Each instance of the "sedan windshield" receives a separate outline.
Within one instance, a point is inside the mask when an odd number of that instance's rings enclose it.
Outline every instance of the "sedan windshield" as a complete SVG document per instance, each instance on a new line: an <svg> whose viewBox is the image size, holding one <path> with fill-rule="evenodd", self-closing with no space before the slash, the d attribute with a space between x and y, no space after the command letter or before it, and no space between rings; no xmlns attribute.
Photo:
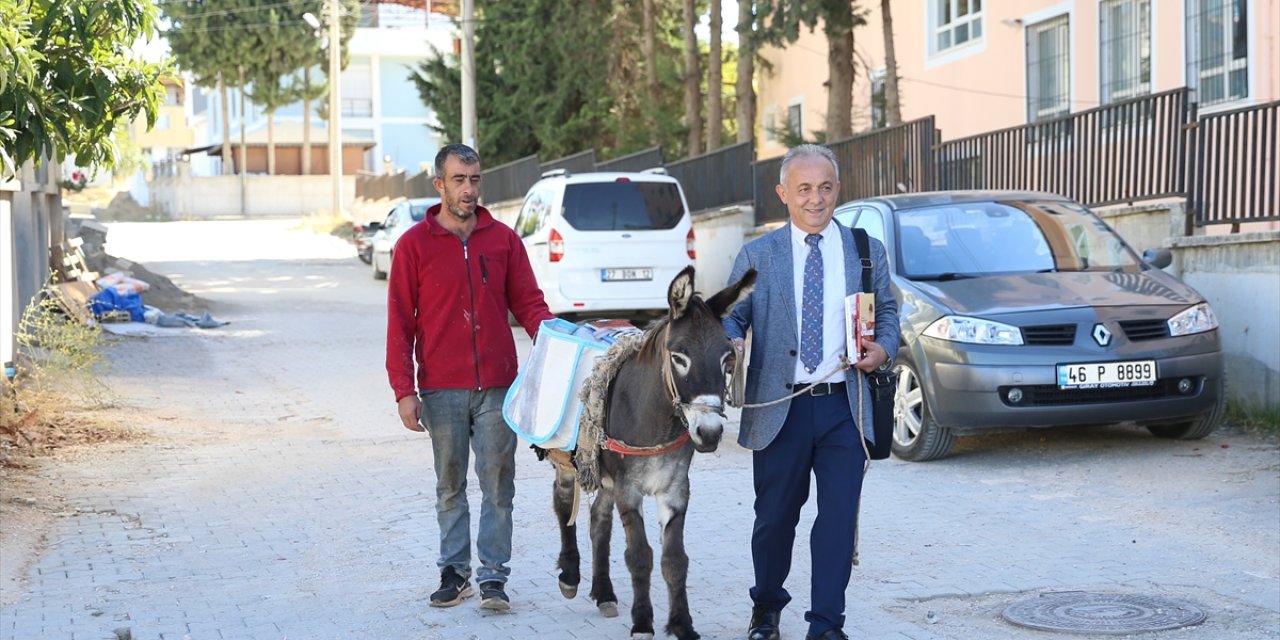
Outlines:
<svg viewBox="0 0 1280 640"><path fill-rule="evenodd" d="M948 279L1006 273L1064 271L1135 271L1142 264L1116 234L1088 210L1072 203L1051 201L1038 202L1012 201L971 203L925 207L899 211L898 218L901 262L904 275L918 279Z"/></svg>

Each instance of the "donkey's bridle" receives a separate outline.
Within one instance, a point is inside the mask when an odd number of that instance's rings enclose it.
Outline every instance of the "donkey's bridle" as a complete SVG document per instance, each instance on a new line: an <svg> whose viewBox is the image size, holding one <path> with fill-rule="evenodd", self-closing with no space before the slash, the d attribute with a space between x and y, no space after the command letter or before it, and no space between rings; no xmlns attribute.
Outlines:
<svg viewBox="0 0 1280 640"><path fill-rule="evenodd" d="M681 419L685 428L678 437L669 442L648 446L633 446L615 438L606 436L605 449L624 455L648 456L666 453L682 446L690 439L689 426L686 411L696 411L704 413L713 413L725 417L723 409L703 402L682 402L676 387L671 365L671 352L669 346L670 321L662 327L661 349L659 354L662 360L661 372L664 386L667 390L673 413Z"/></svg>

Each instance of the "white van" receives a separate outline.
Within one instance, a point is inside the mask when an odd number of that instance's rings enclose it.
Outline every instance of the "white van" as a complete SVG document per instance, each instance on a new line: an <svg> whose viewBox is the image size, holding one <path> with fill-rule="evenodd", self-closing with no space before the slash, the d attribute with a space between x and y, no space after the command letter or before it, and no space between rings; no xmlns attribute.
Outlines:
<svg viewBox="0 0 1280 640"><path fill-rule="evenodd" d="M675 275L695 261L694 231L684 196L677 179L661 173L587 173L572 175L563 170L548 171L527 193L514 227L524 242L539 285L552 312L558 315L628 316L667 310L667 290Z"/></svg>

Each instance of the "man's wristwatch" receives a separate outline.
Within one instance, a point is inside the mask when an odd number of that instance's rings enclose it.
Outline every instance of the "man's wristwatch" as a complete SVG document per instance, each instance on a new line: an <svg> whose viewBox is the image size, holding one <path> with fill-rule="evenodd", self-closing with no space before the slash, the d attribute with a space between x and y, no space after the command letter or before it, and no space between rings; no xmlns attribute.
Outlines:
<svg viewBox="0 0 1280 640"><path fill-rule="evenodd" d="M887 361L878 367L877 367L876 371L881 372L887 372L891 370L893 366L892 360L885 360Z"/></svg>

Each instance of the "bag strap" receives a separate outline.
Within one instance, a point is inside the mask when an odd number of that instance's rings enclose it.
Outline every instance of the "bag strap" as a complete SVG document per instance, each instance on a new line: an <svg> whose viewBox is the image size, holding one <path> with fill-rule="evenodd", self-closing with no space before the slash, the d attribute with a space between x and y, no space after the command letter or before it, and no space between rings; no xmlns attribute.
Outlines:
<svg viewBox="0 0 1280 640"><path fill-rule="evenodd" d="M856 246L860 257L860 261L862 269L861 273L862 287L862 292L872 292L871 284L872 262L868 235L864 228L852 228Z"/></svg>

